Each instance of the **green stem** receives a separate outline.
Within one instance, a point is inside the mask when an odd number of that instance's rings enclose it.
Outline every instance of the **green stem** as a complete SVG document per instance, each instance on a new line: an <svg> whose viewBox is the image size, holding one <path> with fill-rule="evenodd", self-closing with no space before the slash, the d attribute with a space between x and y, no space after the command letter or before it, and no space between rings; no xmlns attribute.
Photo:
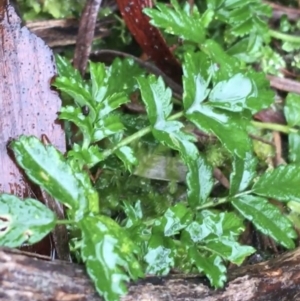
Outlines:
<svg viewBox="0 0 300 301"><path fill-rule="evenodd" d="M201 210L212 207L215 207L221 204L223 204L229 202L229 198L225 197L227 198L215 198L210 201L209 201L204 204L200 206L196 207L196 210Z"/></svg>
<svg viewBox="0 0 300 301"><path fill-rule="evenodd" d="M149 126L145 128L140 130L132 135L125 138L119 143L114 147L111 149L106 150L101 154L103 155L105 159L114 153L119 148L127 145L151 132L151 127ZM178 119L183 116L184 112L182 111L175 114L168 118L168 120L174 120Z"/></svg>
<svg viewBox="0 0 300 301"><path fill-rule="evenodd" d="M111 149L105 150L102 154L104 157L105 158L109 157L111 155L118 149L129 144L147 134L151 132L151 127L149 126L145 128L140 130L132 135L125 138L119 143L114 147Z"/></svg>
<svg viewBox="0 0 300 301"><path fill-rule="evenodd" d="M298 133L298 130L290 127L286 125L283 125L271 123L264 123L255 121L251 121L252 125L256 127L257 128L263 129L267 129L275 131L282 132L287 134L292 133Z"/></svg>
<svg viewBox="0 0 300 301"><path fill-rule="evenodd" d="M300 37L299 37L292 35L287 34L277 31L273 30L269 30L270 36L276 39L278 39L287 42L295 43L300 44Z"/></svg>

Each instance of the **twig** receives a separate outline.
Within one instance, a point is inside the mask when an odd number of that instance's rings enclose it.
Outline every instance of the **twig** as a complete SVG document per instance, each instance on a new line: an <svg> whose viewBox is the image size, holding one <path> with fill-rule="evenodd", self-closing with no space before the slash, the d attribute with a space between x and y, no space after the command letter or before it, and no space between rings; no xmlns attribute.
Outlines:
<svg viewBox="0 0 300 301"><path fill-rule="evenodd" d="M75 51L74 56L74 62L73 60L74 67L78 69L82 75L84 75L86 68L89 55L90 55L92 42L93 40L96 22L98 13L102 0L88 0L83 11L80 22Z"/></svg>

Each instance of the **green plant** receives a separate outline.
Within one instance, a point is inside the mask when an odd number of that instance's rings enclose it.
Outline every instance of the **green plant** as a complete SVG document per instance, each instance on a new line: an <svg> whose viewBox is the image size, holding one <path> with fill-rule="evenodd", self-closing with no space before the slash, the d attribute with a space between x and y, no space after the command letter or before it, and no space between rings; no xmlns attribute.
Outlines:
<svg viewBox="0 0 300 301"><path fill-rule="evenodd" d="M171 89L166 86L161 77L146 74L131 59L123 60L116 59L110 67L93 63L89 64L90 80L84 81L65 59L56 57L60 76L55 81L56 87L74 99L74 104L62 107L59 118L76 124L82 136L64 158L52 145L44 145L35 137L21 137L9 145L17 161L32 181L40 186L67 208L68 220L57 220L54 214L36 200L28 199L22 202L14 196L4 194L0 195L0 244L12 247L20 246L24 242L33 243L38 241L48 233L58 224L67 224L71 234L76 228L76 250L84 263L99 293L107 300L116 300L126 292L125 282L141 277L146 273L165 276L174 267L184 272L200 272L206 275L214 287L222 287L226 280L226 262L240 264L255 251L253 247L241 245L237 239L244 230L244 221L249 219L260 232L271 237L279 244L288 249L294 248L296 235L292 222L267 200L273 198L285 203L300 202L298 185L300 178L300 168L297 148L299 137L298 131L292 127L299 125L300 109L296 108L295 95L289 95L285 111L289 126L257 123L252 121L252 116L273 103L274 95L264 74L256 72L238 56L225 51L222 45L207 36L206 29L213 24L215 15L221 17L235 29L230 33L237 36L246 35L245 39L263 39L262 33L265 29L259 17L251 19L250 25L236 17L242 12L248 15L247 4L238 11L237 6L246 1L207 1L208 10L200 16L195 7L191 14L188 4L182 8L173 0L173 8L158 4L158 9L146 9L154 24L183 39L200 51L187 51L183 57L183 88L182 107L174 109ZM127 175L133 173L138 162L137 153L144 149L146 142L153 153L174 159L184 165L187 171L184 197L170 202L170 198L180 188L173 182L169 186L149 187L147 183L141 189L153 202L150 215L142 195L120 195L116 205L109 196L109 191L104 197L99 187L117 186L122 176L115 170L120 169ZM260 171L248 131L249 126L281 130L289 134L291 163L268 171ZM230 184L229 190L216 197L211 197L214 182L213 167L198 148L190 124L219 140L230 163L227 167ZM126 119L119 107L127 102L132 92L139 92L146 109L146 118ZM93 171L98 168L111 174L101 177L93 184L86 170ZM155 188L167 191L165 204L159 205L164 200L155 193ZM248 5L266 9L259 1L247 1ZM24 216L26 210L26 220L19 220L18 216ZM108 178L116 176L115 182ZM179 181L175 176L171 181Z"/></svg>

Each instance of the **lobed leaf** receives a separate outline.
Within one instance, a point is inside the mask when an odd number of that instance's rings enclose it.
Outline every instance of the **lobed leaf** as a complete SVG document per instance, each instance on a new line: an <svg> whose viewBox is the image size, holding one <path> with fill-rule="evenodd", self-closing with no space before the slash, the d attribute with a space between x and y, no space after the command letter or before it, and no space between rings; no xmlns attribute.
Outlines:
<svg viewBox="0 0 300 301"><path fill-rule="evenodd" d="M157 3L155 8L157 9L147 8L142 11L151 18L150 23L155 26L161 28L165 29L166 32L180 37L180 38L199 44L203 42L205 38L206 33L201 21L200 17L199 12L196 6L193 7L192 12L190 6L187 4L185 8L181 9L177 1L175 0L171 0L172 6L173 7L169 7L163 4Z"/></svg>

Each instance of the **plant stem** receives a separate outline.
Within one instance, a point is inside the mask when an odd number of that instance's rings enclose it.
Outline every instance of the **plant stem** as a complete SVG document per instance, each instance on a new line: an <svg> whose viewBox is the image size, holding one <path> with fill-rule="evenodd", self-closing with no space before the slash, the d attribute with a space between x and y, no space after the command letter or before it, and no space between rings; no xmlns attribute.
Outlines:
<svg viewBox="0 0 300 301"><path fill-rule="evenodd" d="M111 149L105 150L102 154L105 159L114 153L119 148L127 145L151 132L151 127L149 126L145 128L140 130L132 135L125 138L119 143ZM169 117L167 120L174 120L178 119L183 116L184 112L182 111L181 111Z"/></svg>
<svg viewBox="0 0 300 301"><path fill-rule="evenodd" d="M121 147L125 146L138 139L147 134L151 132L151 127L149 126L145 128L140 130L132 135L125 138L119 143L111 149L105 150L102 154L104 158L106 158L113 154L115 151Z"/></svg>
<svg viewBox="0 0 300 301"><path fill-rule="evenodd" d="M287 42L295 43L300 44L300 37L299 37L292 35L287 34L277 31L273 30L269 30L270 36L276 39L278 39Z"/></svg>
<svg viewBox="0 0 300 301"><path fill-rule="evenodd" d="M272 123L268 123L253 121L251 121L252 125L256 127L256 128L267 129L275 131L282 132L287 134L292 133L298 133L298 130L290 127L286 125L276 124Z"/></svg>
<svg viewBox="0 0 300 301"><path fill-rule="evenodd" d="M204 204L200 206L196 207L196 210L202 210L206 208L214 207L220 204L223 204L229 202L229 198L225 197L226 198L214 198L210 201L209 201Z"/></svg>

